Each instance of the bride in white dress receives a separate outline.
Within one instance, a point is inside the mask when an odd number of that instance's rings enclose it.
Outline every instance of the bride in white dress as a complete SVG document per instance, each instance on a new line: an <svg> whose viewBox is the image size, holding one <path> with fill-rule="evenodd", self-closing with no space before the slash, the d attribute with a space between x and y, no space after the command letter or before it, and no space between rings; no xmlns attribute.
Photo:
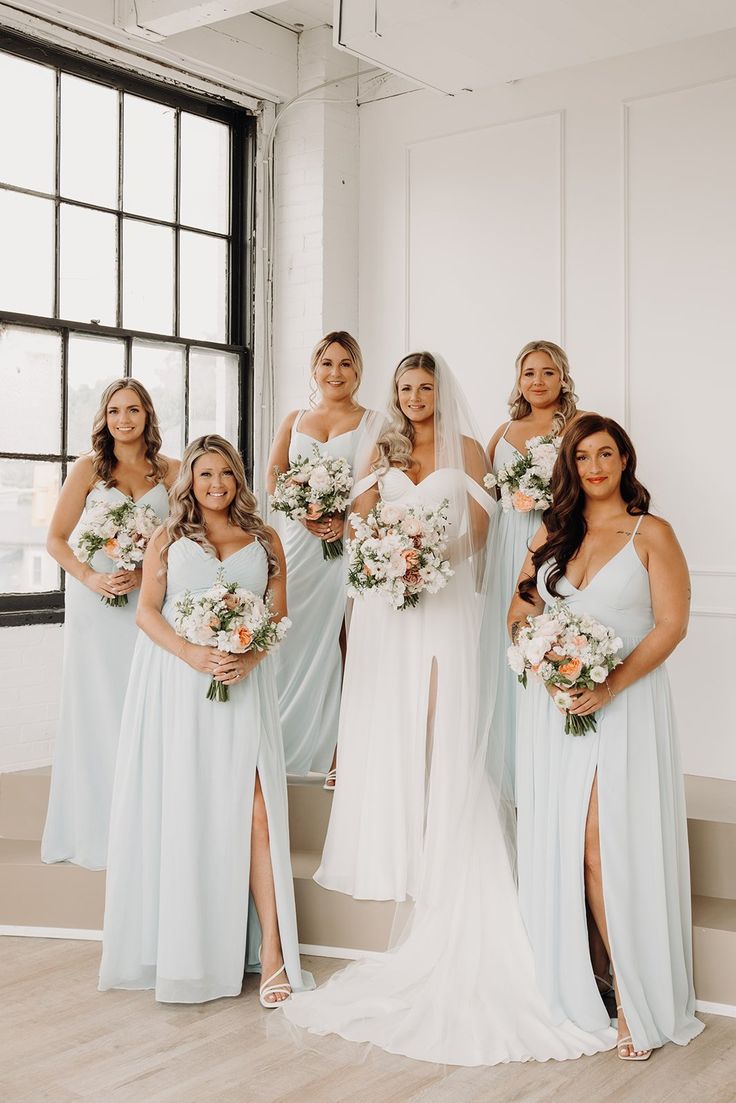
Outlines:
<svg viewBox="0 0 736 1103"><path fill-rule="evenodd" d="M608 1049L616 1042L612 1028L588 1032L549 1012L535 982L532 953L520 914L511 860L513 803L502 789L504 738L490 738L494 697L505 645L498 628L497 596L487 588L495 539L495 505L482 488L484 451L473 434L463 400L447 366L438 357L421 352L405 358L395 371L389 430L379 439L374 472L359 485L358 509L364 513L378 493L393 500L435 506L447 498L452 526L448 554L456 574L438 595L424 595L416 609L395 612L375 596L356 603L351 625L341 715L338 783L319 882L357 896L415 900L397 946L384 954L349 965L316 992L296 995L285 1009L287 1020L316 1034L334 1033L418 1059L451 1064L475 1065L517 1060L567 1059Z"/></svg>

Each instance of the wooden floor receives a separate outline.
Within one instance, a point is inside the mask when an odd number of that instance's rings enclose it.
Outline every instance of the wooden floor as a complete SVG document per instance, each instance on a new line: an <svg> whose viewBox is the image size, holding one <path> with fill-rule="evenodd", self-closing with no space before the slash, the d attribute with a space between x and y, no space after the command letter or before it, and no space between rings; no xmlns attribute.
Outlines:
<svg viewBox="0 0 736 1103"><path fill-rule="evenodd" d="M158 1005L149 992L96 992L100 943L0 936L0 1101L9 1103L293 1103L591 1103L733 1103L736 1098L736 1019L704 1016L708 1029L686 1049L670 1045L655 1053L647 1064L623 1064L611 1053L567 1063L510 1065L479 1069L444 1068L373 1051L359 1064L355 1047L331 1038L324 1053L295 1046L268 1022L271 1013L259 1008L255 977L249 977L243 996L193 1007ZM338 962L304 957L304 964L320 982L338 967Z"/></svg>

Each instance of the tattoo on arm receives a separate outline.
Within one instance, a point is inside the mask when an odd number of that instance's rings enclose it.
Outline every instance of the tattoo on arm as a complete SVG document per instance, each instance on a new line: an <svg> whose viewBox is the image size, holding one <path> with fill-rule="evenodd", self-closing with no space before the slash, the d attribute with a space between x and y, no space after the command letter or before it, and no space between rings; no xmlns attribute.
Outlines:
<svg viewBox="0 0 736 1103"><path fill-rule="evenodd" d="M520 622L514 621L511 626L511 638L514 645L516 644L519 633L521 626Z"/></svg>

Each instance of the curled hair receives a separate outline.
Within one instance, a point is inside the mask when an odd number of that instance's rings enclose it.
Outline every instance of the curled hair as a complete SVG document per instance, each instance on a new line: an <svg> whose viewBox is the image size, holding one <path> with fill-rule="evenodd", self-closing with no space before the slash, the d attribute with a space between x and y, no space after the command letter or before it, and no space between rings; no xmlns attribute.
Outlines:
<svg viewBox="0 0 736 1103"><path fill-rule="evenodd" d="M595 413L582 415L563 436L559 454L553 470L551 483L552 505L544 511L542 519L547 531L547 539L532 555L534 575L519 583L519 594L526 601L533 603L532 593L539 570L550 560L552 564L545 581L549 593L558 596L557 585L565 575L568 564L578 552L588 529L584 514L585 496L577 469L576 454L582 441L595 433L604 432L609 434L625 461L619 489L629 515L635 516L648 513L651 495L636 477L636 455L633 443L624 429L614 420Z"/></svg>
<svg viewBox="0 0 736 1103"><path fill-rule="evenodd" d="M121 378L111 383L103 392L92 426L92 458L95 481L102 481L107 488L116 486L114 471L117 461L114 451L115 442L107 426L107 408L114 395L122 389L134 390L147 416L143 436L145 447L145 458L150 465L151 471L147 477L154 485L164 481L168 468L166 461L160 455L162 441L158 420L150 394L143 384L133 378Z"/></svg>
<svg viewBox="0 0 736 1103"><path fill-rule="evenodd" d="M232 470L236 480L236 493L228 508L228 521L234 526L254 536L267 555L269 579L279 573L279 561L274 551L270 533L257 511L257 500L248 487L244 466L240 455L232 444L217 434L207 434L192 441L185 450L178 475L170 491L170 513L164 526L166 538L161 554L162 562L173 542L183 537L190 539L217 557L216 550L207 538L201 507L193 492L193 468L196 461L206 454L214 453L224 458Z"/></svg>
<svg viewBox="0 0 736 1103"><path fill-rule="evenodd" d="M400 361L394 373L392 396L388 407L389 423L377 442L378 457L373 469L383 472L392 466L405 470L411 467L415 433L414 426L401 409L398 396L398 385L401 378L407 371L420 368L435 377L437 373L436 361L430 352L423 351L409 354Z"/></svg>
<svg viewBox="0 0 736 1103"><path fill-rule="evenodd" d="M362 353L359 343L348 331L330 331L315 345L310 360L310 381L312 392L310 396L310 404L315 405L316 386L315 381L316 368L327 349L333 343L339 344L349 355L356 373L356 382L351 394L351 398L356 394L361 384L364 366Z"/></svg>
<svg viewBox="0 0 736 1103"><path fill-rule="evenodd" d="M577 396L574 389L574 382L571 376L568 358L564 350L554 342L543 340L534 340L527 343L518 354L515 364L516 377L514 387L509 398L510 419L517 420L530 414L532 407L522 393L520 387L521 375L524 363L529 354L536 351L546 352L560 373L561 383L561 391L559 401L560 406L553 419L553 430L560 434L577 412Z"/></svg>

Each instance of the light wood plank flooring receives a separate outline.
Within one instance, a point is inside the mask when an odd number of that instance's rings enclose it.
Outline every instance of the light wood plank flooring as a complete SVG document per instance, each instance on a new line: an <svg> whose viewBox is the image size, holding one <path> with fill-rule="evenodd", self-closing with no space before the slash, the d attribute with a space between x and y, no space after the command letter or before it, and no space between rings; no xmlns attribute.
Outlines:
<svg viewBox="0 0 736 1103"><path fill-rule="evenodd" d="M295 1046L268 1022L270 1014L257 1003L257 978L249 977L243 997L189 1007L156 1004L149 992L96 992L100 943L0 937L0 1100L4 1103L312 1103L590 1103L731 1103L736 1099L736 1020L706 1015L707 1030L686 1049L668 1045L645 1064L623 1064L611 1053L567 1063L511 1065L479 1069L444 1068L372 1051L365 1062L356 1062L356 1049L337 1039L319 1040L321 1052ZM304 964L320 982L339 966L335 961L305 957Z"/></svg>

